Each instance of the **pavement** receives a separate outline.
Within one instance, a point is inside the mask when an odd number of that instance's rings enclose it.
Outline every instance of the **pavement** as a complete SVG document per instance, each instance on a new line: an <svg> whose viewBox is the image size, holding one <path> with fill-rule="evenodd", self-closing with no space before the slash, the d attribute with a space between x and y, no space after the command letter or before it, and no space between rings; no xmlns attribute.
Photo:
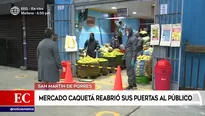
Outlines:
<svg viewBox="0 0 205 116"><path fill-rule="evenodd" d="M0 116L205 116L205 107L189 107L185 106L175 107L144 107L140 106L130 107L119 107L121 106L115 107L97 107L93 106L87 107L89 106L83 107L75 107L71 106L73 107L36 107L36 111L33 113L10 113L6 112L4 113L0 113ZM36 81L37 83L37 72L35 71L23 71L19 69L7 67L0 66L0 88L1 90L10 89L24 89L22 90L34 89L33 86ZM96 84L96 89L103 90L111 90L113 87L115 77L114 73L109 75L100 77L94 81ZM139 85L139 90L151 90L151 85ZM125 87L127 79L125 71L122 71L123 83Z"/></svg>

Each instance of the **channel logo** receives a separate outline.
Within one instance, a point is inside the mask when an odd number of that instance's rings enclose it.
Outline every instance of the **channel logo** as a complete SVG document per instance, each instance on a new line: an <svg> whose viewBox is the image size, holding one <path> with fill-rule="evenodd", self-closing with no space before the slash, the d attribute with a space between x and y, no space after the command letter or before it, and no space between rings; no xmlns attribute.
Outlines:
<svg viewBox="0 0 205 116"><path fill-rule="evenodd" d="M17 15L21 12L20 11L19 7L15 6L13 6L10 10L10 12L11 14L16 16Z"/></svg>

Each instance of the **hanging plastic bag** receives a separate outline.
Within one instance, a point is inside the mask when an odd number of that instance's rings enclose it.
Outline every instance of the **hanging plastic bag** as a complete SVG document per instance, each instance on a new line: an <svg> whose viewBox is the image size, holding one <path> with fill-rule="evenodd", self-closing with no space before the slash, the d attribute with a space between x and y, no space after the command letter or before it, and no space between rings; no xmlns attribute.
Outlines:
<svg viewBox="0 0 205 116"><path fill-rule="evenodd" d="M146 75L145 74L145 62L147 61L143 60L137 60L137 61L136 65L137 63L136 68L136 76L148 76Z"/></svg>
<svg viewBox="0 0 205 116"><path fill-rule="evenodd" d="M142 56L138 56L136 64L136 76L140 76L149 77L150 75L150 71L148 70L149 68L147 67L150 67L150 62L151 56L141 55Z"/></svg>
<svg viewBox="0 0 205 116"><path fill-rule="evenodd" d="M68 52L72 52L77 51L78 48L76 38L75 36L70 36L66 35L65 42L65 51Z"/></svg>

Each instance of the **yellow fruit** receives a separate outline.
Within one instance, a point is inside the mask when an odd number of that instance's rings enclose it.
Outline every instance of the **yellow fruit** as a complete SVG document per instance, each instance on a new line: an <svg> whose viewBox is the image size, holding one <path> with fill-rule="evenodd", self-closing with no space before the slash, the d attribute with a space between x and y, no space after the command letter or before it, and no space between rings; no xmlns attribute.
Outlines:
<svg viewBox="0 0 205 116"><path fill-rule="evenodd" d="M113 51L109 53L104 53L104 55L102 56L107 57L116 57L118 55L123 55L123 53L117 51Z"/></svg>
<svg viewBox="0 0 205 116"><path fill-rule="evenodd" d="M98 62L105 62L109 60L102 58L97 58Z"/></svg>
<svg viewBox="0 0 205 116"><path fill-rule="evenodd" d="M89 56L87 56L77 61L77 63L84 64L97 64L98 63L98 59L95 59Z"/></svg>

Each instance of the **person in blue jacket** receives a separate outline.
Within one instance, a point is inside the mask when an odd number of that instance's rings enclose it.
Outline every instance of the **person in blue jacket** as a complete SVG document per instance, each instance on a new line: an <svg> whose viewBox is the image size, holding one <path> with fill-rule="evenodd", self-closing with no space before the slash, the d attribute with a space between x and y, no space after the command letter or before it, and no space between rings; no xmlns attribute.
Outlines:
<svg viewBox="0 0 205 116"><path fill-rule="evenodd" d="M127 28L126 31L126 33L128 37L127 43L125 47L125 54L126 66L126 70L128 78L128 87L124 88L127 90L129 90L137 88L136 82L136 78L135 67L136 58L138 54L141 50L142 48L140 44L140 41L136 35L137 34L133 34L133 30L131 28Z"/></svg>

